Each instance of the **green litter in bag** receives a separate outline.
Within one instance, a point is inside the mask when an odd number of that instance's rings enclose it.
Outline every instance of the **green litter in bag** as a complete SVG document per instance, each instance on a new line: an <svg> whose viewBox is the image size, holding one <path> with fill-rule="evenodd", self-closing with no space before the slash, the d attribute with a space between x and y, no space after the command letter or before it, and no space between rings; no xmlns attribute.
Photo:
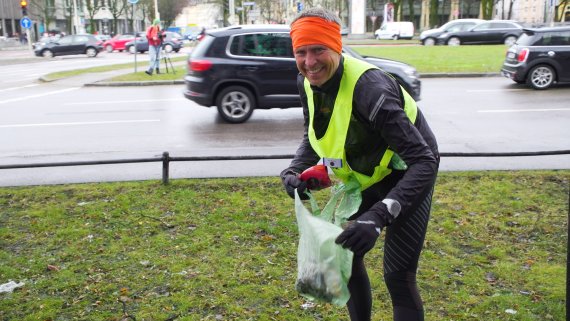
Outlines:
<svg viewBox="0 0 570 321"><path fill-rule="evenodd" d="M351 275L353 255L351 251L343 248L335 242L336 237L343 231L342 226L352 214L358 210L361 202L361 193L358 183L336 184L332 189L332 194L330 199L321 211L312 195L308 192L312 208L312 213L306 208L296 192L295 197L295 206L297 222L300 236L297 255L298 271L295 288L302 296L310 300L317 300L332 303L339 306L345 306L350 297L347 285Z"/></svg>

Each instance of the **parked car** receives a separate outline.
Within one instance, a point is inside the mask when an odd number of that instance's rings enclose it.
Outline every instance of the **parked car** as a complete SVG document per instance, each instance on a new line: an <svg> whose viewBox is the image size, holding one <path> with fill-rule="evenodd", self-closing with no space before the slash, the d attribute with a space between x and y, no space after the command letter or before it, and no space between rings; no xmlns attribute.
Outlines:
<svg viewBox="0 0 570 321"><path fill-rule="evenodd" d="M515 42L522 32L523 26L515 21L507 20L492 20L478 24L466 31L462 31L446 32L437 37L437 44L446 44L452 46L472 44L504 44L510 46Z"/></svg>
<svg viewBox="0 0 570 321"><path fill-rule="evenodd" d="M440 27L432 29L426 30L420 33L419 40L423 45L428 46L435 45L437 42L437 37L444 33L459 31L464 31L468 30L473 27L477 24L486 21L481 19L457 19L449 21Z"/></svg>
<svg viewBox="0 0 570 321"><path fill-rule="evenodd" d="M95 37L100 40L104 42L110 40L112 37L110 35L100 34L96 34Z"/></svg>
<svg viewBox="0 0 570 321"><path fill-rule="evenodd" d="M126 43L131 41L135 38L134 34L117 34L109 40L105 41L103 44L103 46L107 52L119 51L121 52L125 50L126 49L125 47Z"/></svg>
<svg viewBox="0 0 570 321"><path fill-rule="evenodd" d="M241 123L247 121L255 109L285 108L300 107L301 103L296 82L298 71L295 60L288 25L247 25L210 30L194 49L188 59L188 72L184 79L186 87L184 93L185 97L204 107L216 106L222 119L230 123ZM403 63L374 57L363 57L344 45L343 50L344 54L363 59L383 69L394 77L417 100L420 96L421 84L417 71L413 67Z"/></svg>
<svg viewBox="0 0 570 321"><path fill-rule="evenodd" d="M53 36L44 36L40 38L38 42L33 43L33 49L35 50L37 48L45 46L47 43L56 42L62 37L59 35L55 35Z"/></svg>
<svg viewBox="0 0 570 321"><path fill-rule="evenodd" d="M557 83L566 82L570 82L570 26L562 27L549 27L533 29L524 29L523 33L512 47L508 49L501 71L502 75L518 83L525 83L535 89L546 89Z"/></svg>
<svg viewBox="0 0 570 321"><path fill-rule="evenodd" d="M183 36L177 33L173 32L165 31L164 35L162 48L168 53L173 52L179 52L183 46ZM136 50L141 53L143 53L149 50L149 46L148 41L144 35L137 38L136 43ZM134 40L126 43L125 46L126 50L133 55L135 52Z"/></svg>
<svg viewBox="0 0 570 321"><path fill-rule="evenodd" d="M412 39L414 34L414 26L412 22L406 21L400 21L396 22L388 22L384 24L380 28L375 31L375 39L391 39L395 40L402 39Z"/></svg>
<svg viewBox="0 0 570 321"><path fill-rule="evenodd" d="M94 35L68 35L70 36L65 36L54 42L49 42L41 46L36 47L34 51L36 56L50 57L66 55L86 54L89 57L96 57L98 53L103 50L102 41L98 40Z"/></svg>

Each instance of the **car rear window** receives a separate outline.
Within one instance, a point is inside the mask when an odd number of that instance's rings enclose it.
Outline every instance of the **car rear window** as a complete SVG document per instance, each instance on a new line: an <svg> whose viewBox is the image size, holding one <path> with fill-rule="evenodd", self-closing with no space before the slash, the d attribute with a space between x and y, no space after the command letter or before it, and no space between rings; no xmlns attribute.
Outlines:
<svg viewBox="0 0 570 321"><path fill-rule="evenodd" d="M230 48L229 47L230 54L240 56L264 57L293 58L292 43L289 34L285 33L259 33L257 34L251 34L237 35L232 38Z"/></svg>
<svg viewBox="0 0 570 321"><path fill-rule="evenodd" d="M215 39L216 38L210 35L206 35L198 44L192 51L191 56L194 57L201 57L206 56L206 51L207 53L208 49L214 41Z"/></svg>
<svg viewBox="0 0 570 321"><path fill-rule="evenodd" d="M553 31L551 32L542 32L531 34L523 33L516 42L520 45L531 46L551 46L570 45L570 31Z"/></svg>

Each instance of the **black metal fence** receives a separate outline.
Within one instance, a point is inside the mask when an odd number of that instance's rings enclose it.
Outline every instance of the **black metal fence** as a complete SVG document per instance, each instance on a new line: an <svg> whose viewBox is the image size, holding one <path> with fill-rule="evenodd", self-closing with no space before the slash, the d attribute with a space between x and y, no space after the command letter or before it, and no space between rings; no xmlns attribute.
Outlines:
<svg viewBox="0 0 570 321"><path fill-rule="evenodd" d="M162 157L123 159L88 161L62 162L58 162L23 164L18 164L0 165L0 170L5 169L39 168L44 167L59 167L72 166L95 165L123 164L134 163L162 162L162 180L163 184L169 184L169 168L170 162L183 161L221 161L244 160L284 159L291 159L295 156L291 154L273 155L225 156L203 156L181 157L171 157L168 152L163 152ZM536 156L546 156L565 155L570 154L570 150L558 150L554 151L522 152L488 153L457 153L453 152L445 153L440 153L440 157L513 157Z"/></svg>

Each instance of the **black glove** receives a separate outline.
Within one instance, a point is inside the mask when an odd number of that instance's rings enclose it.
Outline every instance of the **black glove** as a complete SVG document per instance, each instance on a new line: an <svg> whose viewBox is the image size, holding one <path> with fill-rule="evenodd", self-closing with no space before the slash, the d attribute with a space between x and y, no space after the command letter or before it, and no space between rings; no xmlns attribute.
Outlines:
<svg viewBox="0 0 570 321"><path fill-rule="evenodd" d="M282 182L288 195L294 199L296 194L294 192L297 188L301 200L308 200L309 196L305 192L307 187L307 183L300 180L299 174L291 170L285 170L281 175Z"/></svg>
<svg viewBox="0 0 570 321"><path fill-rule="evenodd" d="M348 248L358 256L363 256L374 247L377 239L380 235L382 229L391 221L391 217L384 203L380 203L361 215L353 221L349 222L351 224L336 238L335 242L344 248Z"/></svg>

